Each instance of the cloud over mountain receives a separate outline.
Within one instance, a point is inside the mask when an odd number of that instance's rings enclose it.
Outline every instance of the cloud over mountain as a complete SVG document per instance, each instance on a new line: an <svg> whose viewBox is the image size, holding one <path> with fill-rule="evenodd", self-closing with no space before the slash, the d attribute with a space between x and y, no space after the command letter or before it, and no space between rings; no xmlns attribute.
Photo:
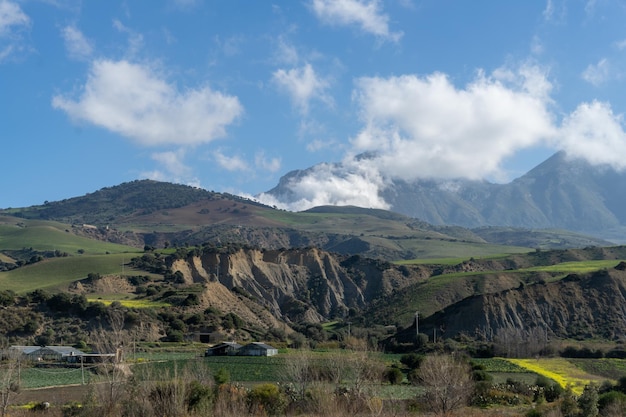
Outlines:
<svg viewBox="0 0 626 417"><path fill-rule="evenodd" d="M413 74L389 77L362 77L356 81L353 98L360 111L362 127L356 136L351 139L351 148L339 164L322 164L290 178L282 185L290 190L289 200L267 200L281 207L298 210L326 204L350 204L368 207L386 208L390 205L382 199L381 193L392 180L413 181L419 179L462 179L479 180L493 178L508 178L503 163L517 152L539 146L565 151L571 157L584 159L594 165L608 165L619 170L626 168L626 161L619 156L626 154L626 136L621 115L614 114L609 104L599 102L583 103L560 121L550 96L552 85L543 69L535 66L524 65L514 70L501 68L488 75L478 71L475 79L462 88L457 88L445 74L437 73L421 76ZM261 194L260 199L268 198L266 194ZM365 153L367 158L358 157Z"/></svg>

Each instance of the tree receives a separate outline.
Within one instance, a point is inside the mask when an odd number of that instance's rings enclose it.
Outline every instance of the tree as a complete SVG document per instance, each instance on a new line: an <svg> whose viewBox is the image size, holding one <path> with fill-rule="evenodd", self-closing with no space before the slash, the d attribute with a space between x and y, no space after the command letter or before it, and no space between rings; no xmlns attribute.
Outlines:
<svg viewBox="0 0 626 417"><path fill-rule="evenodd" d="M468 363L453 355L430 355L425 357L418 371L419 380L425 391L423 398L427 406L437 415L446 415L452 411L466 405L473 390L473 383L471 375L471 369Z"/></svg>
<svg viewBox="0 0 626 417"><path fill-rule="evenodd" d="M578 405L581 411L580 414L581 417L597 417L599 412L598 407L598 387L596 383L592 383L585 386L584 390L578 400Z"/></svg>
<svg viewBox="0 0 626 417"><path fill-rule="evenodd" d="M311 369L311 354L308 350L302 349L292 354L285 362L284 373L286 378L285 379L292 382L294 386L296 398L299 402L305 399L307 390L314 380L313 373Z"/></svg>
<svg viewBox="0 0 626 417"><path fill-rule="evenodd" d="M21 354L19 350L9 348L4 346L2 362L0 365L0 416L3 417L7 414L8 408L11 404L14 398L20 392L19 377L19 373Z"/></svg>
<svg viewBox="0 0 626 417"><path fill-rule="evenodd" d="M91 343L95 351L104 354L112 354L112 356L103 358L98 367L98 373L102 376L103 382L93 385L95 398L101 415L105 417L116 415L128 392L125 384L130 374L128 365L124 363L123 349L130 339L129 335L124 329L124 312L112 304L107 311L107 316L110 330L99 328L90 334Z"/></svg>

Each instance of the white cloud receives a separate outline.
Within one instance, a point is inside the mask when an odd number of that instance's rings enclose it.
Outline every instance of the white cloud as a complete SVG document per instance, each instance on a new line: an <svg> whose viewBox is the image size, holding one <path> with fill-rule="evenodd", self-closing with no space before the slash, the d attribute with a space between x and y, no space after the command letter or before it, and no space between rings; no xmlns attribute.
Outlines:
<svg viewBox="0 0 626 417"><path fill-rule="evenodd" d="M590 64L585 70L582 74L582 78L593 85L598 86L609 80L611 71L609 62L606 58L602 58L598 63L594 65Z"/></svg>
<svg viewBox="0 0 626 417"><path fill-rule="evenodd" d="M551 20L552 17L554 13L554 5L553 0L547 0L546 2L546 6L543 11L543 15L546 20Z"/></svg>
<svg viewBox="0 0 626 417"><path fill-rule="evenodd" d="M154 153L151 155L152 159L162 164L167 171L169 173L173 175L177 178L183 178L187 177L192 173L191 168L184 164L185 150L182 148L176 151L169 151Z"/></svg>
<svg viewBox="0 0 626 417"><path fill-rule="evenodd" d="M30 26L31 20L22 10L17 3L6 0L0 0L0 62L1 62L22 49L20 31Z"/></svg>
<svg viewBox="0 0 626 417"><path fill-rule="evenodd" d="M8 36L13 28L30 25L30 19L22 10L17 3L6 0L0 0L0 37Z"/></svg>
<svg viewBox="0 0 626 417"><path fill-rule="evenodd" d="M385 78L367 77L358 80L353 98L361 110L363 128L351 141L353 147L339 165L321 164L291 178L287 186L289 196L278 197L260 196L261 201L292 210L301 210L324 204L387 208L380 195L390 179L414 180L419 178L452 179L458 178L481 179L505 176L502 166L506 158L518 151L540 145L565 151L569 157L583 159L594 165L606 165L618 170L626 169L626 137L623 114L614 114L609 104L596 101L579 105L576 110L559 121L551 108L551 84L542 70L532 66L522 66L516 70L498 69L489 77L480 72L474 80L463 88L455 87L445 74L437 73L422 77L411 75Z"/></svg>
<svg viewBox="0 0 626 417"><path fill-rule="evenodd" d="M90 41L86 39L82 32L73 26L67 26L62 29L62 34L69 56L74 59L81 60L87 59L92 55L93 47Z"/></svg>
<svg viewBox="0 0 626 417"><path fill-rule="evenodd" d="M381 12L380 0L312 0L311 6L313 11L320 20L325 23L335 25L356 25L366 32L381 38L391 40L395 42L399 40L402 36L402 32L391 32L389 28L389 17L385 14Z"/></svg>
<svg viewBox="0 0 626 417"><path fill-rule="evenodd" d="M255 163L256 167L273 173L278 171L281 167L281 157L268 158L264 152L258 152L255 156Z"/></svg>
<svg viewBox="0 0 626 417"><path fill-rule="evenodd" d="M236 155L232 156L228 156L224 154L220 151L215 151L214 158L218 165L228 171L234 172L235 171L248 171L251 169L242 157Z"/></svg>
<svg viewBox="0 0 626 417"><path fill-rule="evenodd" d="M312 207L323 205L336 205L340 206L351 205L365 207L387 209L391 207L377 194L383 183L382 178L378 172L364 168L363 164L347 162L348 171L340 170L335 166L330 164L321 164L314 167L304 176L295 179L292 183L290 189L295 194L291 197L292 203L284 204L281 200L266 194L262 194L256 197L260 201L266 204L296 211L305 210Z"/></svg>
<svg viewBox="0 0 626 417"><path fill-rule="evenodd" d="M626 133L623 127L623 116L614 114L609 104L596 101L590 103L584 103L578 106L576 110L563 121L558 140L558 147L566 151L571 157L584 159L595 165L609 165L615 169L622 170L626 168Z"/></svg>
<svg viewBox="0 0 626 417"><path fill-rule="evenodd" d="M143 47L144 43L143 35L125 26L120 20L114 19L113 22L113 27L119 32L128 35L128 48L127 55L132 57L136 55Z"/></svg>
<svg viewBox="0 0 626 417"><path fill-rule="evenodd" d="M444 74L435 73L423 78L413 75L385 78L363 78L358 81L354 97L361 110L365 127L352 141L355 153L369 151L376 153L377 168L386 176L410 180L420 177L454 178L461 177L477 179L500 174L502 161L517 151L537 144L555 134L549 109L550 101L547 94L552 87L540 70L532 67L523 67L517 71L498 70L489 78L480 72L474 81L462 89L456 88Z"/></svg>
<svg viewBox="0 0 626 417"><path fill-rule="evenodd" d="M193 145L209 142L226 135L226 127L234 122L243 113L243 109L237 97L229 96L206 87L181 91L163 79L150 67L124 61L97 60L93 63L85 85L77 101L62 95L55 96L52 101L53 107L64 111L74 119L85 121L132 139L145 146L151 146L168 144L185 145Z"/></svg>
<svg viewBox="0 0 626 417"><path fill-rule="evenodd" d="M283 36L280 36L277 41L275 56L276 61L287 64L294 65L299 62L299 55L298 51L294 45L285 40Z"/></svg>
<svg viewBox="0 0 626 417"><path fill-rule="evenodd" d="M191 168L185 164L184 160L186 153L185 149L181 148L175 151L156 152L151 155L152 159L161 164L162 168L151 171L142 172L139 177L147 178L159 181L165 181L199 187L200 183L199 179L193 176Z"/></svg>
<svg viewBox="0 0 626 417"><path fill-rule="evenodd" d="M310 152L316 152L325 149L334 148L332 147L337 147L338 145L335 140L330 140L314 139L307 144L306 149Z"/></svg>
<svg viewBox="0 0 626 417"><path fill-rule="evenodd" d="M286 70L280 69L274 72L272 77L274 82L289 95L293 103L299 110L303 114L307 114L309 109L309 104L312 99L317 99L331 106L333 103L332 99L327 92L330 86L329 81L319 76L315 71L311 65L307 63L303 67Z"/></svg>
<svg viewBox="0 0 626 417"><path fill-rule="evenodd" d="M545 49L542 41L540 37L536 35L532 37L532 39L530 47L531 51L532 54L537 56L543 54Z"/></svg>

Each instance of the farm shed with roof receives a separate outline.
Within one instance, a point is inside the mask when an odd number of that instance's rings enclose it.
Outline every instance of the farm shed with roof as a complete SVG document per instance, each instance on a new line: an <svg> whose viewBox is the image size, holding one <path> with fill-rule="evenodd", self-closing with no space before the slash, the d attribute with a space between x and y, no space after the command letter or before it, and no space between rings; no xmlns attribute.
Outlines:
<svg viewBox="0 0 626 417"><path fill-rule="evenodd" d="M217 345L207 349L205 352L205 356L230 356L237 355L242 346L240 344L233 342L224 342Z"/></svg>
<svg viewBox="0 0 626 417"><path fill-rule="evenodd" d="M264 343L256 342L252 342L240 348L238 354L242 356L273 356L278 354L278 350L271 346Z"/></svg>
<svg viewBox="0 0 626 417"><path fill-rule="evenodd" d="M77 349L70 346L12 346L11 349L20 352L27 360L38 361L55 361L78 362L80 357L84 356L85 353Z"/></svg>

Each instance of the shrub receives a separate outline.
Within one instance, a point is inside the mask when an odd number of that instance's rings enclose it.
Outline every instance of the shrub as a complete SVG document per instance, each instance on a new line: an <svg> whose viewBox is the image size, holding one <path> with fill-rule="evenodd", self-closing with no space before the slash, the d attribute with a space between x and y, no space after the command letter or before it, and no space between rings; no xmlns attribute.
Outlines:
<svg viewBox="0 0 626 417"><path fill-rule="evenodd" d="M415 369L419 368L420 365L424 358L424 356L413 353L408 353L410 354L405 354L401 357L400 361L402 364L406 366L410 369Z"/></svg>
<svg viewBox="0 0 626 417"><path fill-rule="evenodd" d="M264 411L271 416L278 415L282 413L286 406L286 398L275 384L270 383L266 383L254 387L248 395L248 399L250 410L253 415L256 415L257 411Z"/></svg>
<svg viewBox="0 0 626 417"><path fill-rule="evenodd" d="M390 384L395 385L402 383L403 377L403 375L401 371L396 367L392 366L385 371L385 378Z"/></svg>
<svg viewBox="0 0 626 417"><path fill-rule="evenodd" d="M216 385L218 386L229 383L230 381L230 374L227 370L223 368L219 368L215 373L214 376L214 380Z"/></svg>
<svg viewBox="0 0 626 417"><path fill-rule="evenodd" d="M610 391L600 395L598 401L598 407L601 413L602 412L612 406L614 408L619 408L623 411L626 411L626 394L618 391Z"/></svg>
<svg viewBox="0 0 626 417"><path fill-rule="evenodd" d="M203 384L198 381L192 381L188 387L187 396L186 400L188 409L191 412L198 412L203 414L210 409L212 403L213 393L212 387Z"/></svg>

